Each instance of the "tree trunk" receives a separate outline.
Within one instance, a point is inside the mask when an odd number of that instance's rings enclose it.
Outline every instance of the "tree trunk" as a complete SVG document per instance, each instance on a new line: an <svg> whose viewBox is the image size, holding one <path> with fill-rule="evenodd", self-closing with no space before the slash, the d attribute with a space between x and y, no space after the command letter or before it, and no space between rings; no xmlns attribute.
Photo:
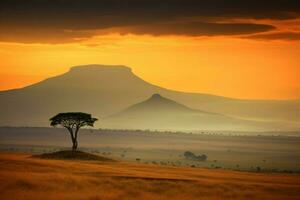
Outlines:
<svg viewBox="0 0 300 200"><path fill-rule="evenodd" d="M77 136L79 129L79 127L76 127L74 137L73 147L73 151L76 151L78 146Z"/></svg>
<svg viewBox="0 0 300 200"><path fill-rule="evenodd" d="M72 142L73 142L72 150L75 151L77 150L78 143L77 140L74 139Z"/></svg>
<svg viewBox="0 0 300 200"><path fill-rule="evenodd" d="M78 145L77 140L74 136L73 133L73 129L72 128L68 128L71 138L72 144L72 151L76 151Z"/></svg>

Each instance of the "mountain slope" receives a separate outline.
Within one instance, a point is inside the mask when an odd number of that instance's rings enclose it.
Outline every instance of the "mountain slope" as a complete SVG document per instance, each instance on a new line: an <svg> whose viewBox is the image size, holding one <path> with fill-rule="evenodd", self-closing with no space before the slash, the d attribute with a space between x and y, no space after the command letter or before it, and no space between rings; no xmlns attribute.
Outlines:
<svg viewBox="0 0 300 200"><path fill-rule="evenodd" d="M88 65L84 66L73 67L69 72L43 81L21 89L0 92L0 126L8 125L15 126L43 126L48 125L48 119L59 112L75 111L88 112L97 117L104 117L121 111L130 106L147 98L153 94L158 93L177 102L188 106L192 108L210 112L214 112L234 116L241 118L269 121L278 121L283 124L288 123L294 123L298 124L300 121L300 100L279 101L259 100L241 100L228 98L205 94L187 93L174 91L150 84L133 74L130 68L122 66Z"/></svg>
<svg viewBox="0 0 300 200"><path fill-rule="evenodd" d="M281 124L270 122L263 122L251 120L245 120L227 116L225 115L209 112L193 109L166 98L158 94L154 94L148 99L140 103L135 104L120 112L101 120L101 127L105 128L130 129L144 129L167 130L194 131L192 130L223 130L240 131L244 130L253 131L280 130Z"/></svg>
<svg viewBox="0 0 300 200"><path fill-rule="evenodd" d="M153 113L157 112L164 113L173 113L171 112L177 113L196 112L196 111L176 102L172 100L163 97L159 94L153 94L150 98L140 103L131 106L125 110L118 114L118 115L122 114L124 115L143 112L146 113Z"/></svg>

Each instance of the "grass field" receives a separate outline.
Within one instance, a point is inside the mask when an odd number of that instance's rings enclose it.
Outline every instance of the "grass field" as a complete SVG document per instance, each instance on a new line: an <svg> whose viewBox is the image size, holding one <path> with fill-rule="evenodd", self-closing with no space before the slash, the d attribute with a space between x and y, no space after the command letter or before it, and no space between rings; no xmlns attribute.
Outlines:
<svg viewBox="0 0 300 200"><path fill-rule="evenodd" d="M133 199L160 200L173 199L171 200L198 199L276 199L280 200L287 199L300 199L300 176L295 174L252 173L218 169L205 169L185 167L175 167L140 164L131 162L109 162L91 161L47 160L38 158L34 158L29 154L0 152L0 199L56 199L70 199L75 200L80 199L99 200L108 199L106 200Z"/></svg>
<svg viewBox="0 0 300 200"><path fill-rule="evenodd" d="M204 134L170 133L152 132L148 131L102 130L95 130L82 129L79 135L79 148L84 151L99 155L108 156L120 160L134 162L138 159L140 163L183 167L194 166L198 168L218 168L242 171L257 171L258 167L262 172L279 172L300 173L300 137L296 136L289 136L283 135L288 133L273 133L274 135L259 135L263 133L250 133L253 135L238 135L244 133L226 133L220 134L213 132L204 132ZM69 135L65 129L44 128L15 128L0 128L0 151L23 152L37 154L69 149L71 145ZM206 154L208 158L206 162L197 162L185 159L183 155L185 151L190 151L198 155ZM275 135L281 134L281 136Z"/></svg>

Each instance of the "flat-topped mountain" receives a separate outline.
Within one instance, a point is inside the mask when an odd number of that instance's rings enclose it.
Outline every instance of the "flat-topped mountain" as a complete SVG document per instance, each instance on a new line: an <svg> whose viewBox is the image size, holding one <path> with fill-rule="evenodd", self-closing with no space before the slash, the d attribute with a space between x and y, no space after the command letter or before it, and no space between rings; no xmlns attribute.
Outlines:
<svg viewBox="0 0 300 200"><path fill-rule="evenodd" d="M143 87L150 85L132 73L131 69L128 67L120 65L113 65L109 66L101 65L87 65L85 66L80 66L72 67L67 73L54 77L45 80L39 83L23 88L27 90L32 89L48 89L67 89L73 87L78 87L77 92L85 92L83 91L79 91L84 89L90 91L95 91L99 92L103 90L111 89L126 90L134 89L135 90L142 86Z"/></svg>
<svg viewBox="0 0 300 200"><path fill-rule="evenodd" d="M257 100L242 100L229 98L206 94L180 92L167 89L149 83L136 76L129 67L118 65L109 66L103 65L87 65L81 66L73 67L67 72L61 75L47 79L38 83L19 89L0 92L0 126L48 126L48 119L59 112L78 111L91 113L100 119L97 127L101 126L101 118L109 116L119 112L133 105L146 99L153 94L159 94L166 98L171 99L192 109L196 109L208 112L218 113L251 120L275 121L283 125L281 129L286 130L293 130L299 126L300 118L300 100L281 101Z"/></svg>

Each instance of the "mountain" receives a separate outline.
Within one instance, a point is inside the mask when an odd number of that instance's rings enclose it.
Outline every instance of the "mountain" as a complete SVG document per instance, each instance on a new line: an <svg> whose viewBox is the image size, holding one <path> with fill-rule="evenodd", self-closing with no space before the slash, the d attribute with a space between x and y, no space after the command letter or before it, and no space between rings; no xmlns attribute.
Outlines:
<svg viewBox="0 0 300 200"><path fill-rule="evenodd" d="M283 126L273 122L264 122L252 120L247 120L231 117L221 114L204 111L190 108L167 98L163 97L159 94L153 94L149 99L133 105L122 111L101 120L101 126L105 128L130 129L146 129L182 131L209 130L227 130L236 131L240 130L257 131L265 131L276 127L277 129Z"/></svg>
<svg viewBox="0 0 300 200"><path fill-rule="evenodd" d="M49 126L48 119L59 112L78 111L91 113L96 117L103 118L119 112L138 102L142 101L153 94L158 93L165 97L194 109L218 113L234 117L250 120L258 120L270 122L277 122L282 125L281 129L292 129L299 127L300 119L300 100L242 100L229 98L206 94L180 92L167 89L151 84L143 80L134 74L130 68L123 66L88 65L73 67L64 74L50 78L35 84L19 89L4 91L0 92L0 126ZM101 118L98 124L101 126Z"/></svg>
<svg viewBox="0 0 300 200"><path fill-rule="evenodd" d="M162 114L162 113L166 114L170 114L174 113L178 114L179 113L185 113L190 112L192 113L197 111L192 109L191 109L170 99L168 99L163 97L159 94L153 94L150 98L140 103L135 104L131 106L125 110L117 114L120 115L125 115L138 113L138 114L142 112L145 114L154 114L156 115L158 113Z"/></svg>

